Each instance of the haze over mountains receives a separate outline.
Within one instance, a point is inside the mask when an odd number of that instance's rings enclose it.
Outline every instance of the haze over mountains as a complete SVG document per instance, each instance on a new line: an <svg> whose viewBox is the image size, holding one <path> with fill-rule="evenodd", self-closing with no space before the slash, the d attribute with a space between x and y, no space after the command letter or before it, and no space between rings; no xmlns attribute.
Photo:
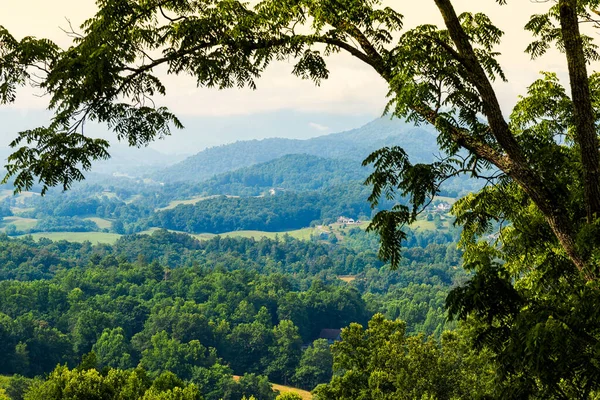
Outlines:
<svg viewBox="0 0 600 400"><path fill-rule="evenodd" d="M354 130L303 140L278 138L260 140L242 141L207 149L176 164L150 175L153 179L164 182L183 181L200 182L222 173L273 160L289 154L304 154L327 158L353 160L355 166L373 151L381 147L398 145L404 148L414 162L430 162L437 151L436 136L433 130L409 125L402 121L380 118Z"/></svg>

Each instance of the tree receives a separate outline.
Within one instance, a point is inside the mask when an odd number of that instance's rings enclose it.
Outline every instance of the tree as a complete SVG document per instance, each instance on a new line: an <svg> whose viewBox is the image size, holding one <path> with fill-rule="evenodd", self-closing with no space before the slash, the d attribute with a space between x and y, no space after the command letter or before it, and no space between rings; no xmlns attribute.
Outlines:
<svg viewBox="0 0 600 400"><path fill-rule="evenodd" d="M269 347L273 340L273 332L256 321L249 324L240 324L234 327L231 332L227 337L227 347L224 355L225 359L231 362L231 366L236 373L251 372L258 372L263 370L267 361Z"/></svg>
<svg viewBox="0 0 600 400"><path fill-rule="evenodd" d="M142 352L142 357L140 361L140 365L149 371L150 375L157 376L164 371L169 371L184 379L189 379L192 374L193 366L208 366L214 364L214 354L207 355L207 349L203 346L197 340L193 340L187 343L182 343L176 339L169 338L168 334L164 330L152 336L151 341L151 346Z"/></svg>
<svg viewBox="0 0 600 400"><path fill-rule="evenodd" d="M242 398L244 397L268 400L274 400L277 394L273 391L272 386L269 382L267 376L260 376L253 374L244 374L239 380L240 390L242 394Z"/></svg>
<svg viewBox="0 0 600 400"><path fill-rule="evenodd" d="M25 394L29 388L35 381L20 375L13 375L10 380L6 388L6 392L11 400L23 400Z"/></svg>
<svg viewBox="0 0 600 400"><path fill-rule="evenodd" d="M125 338L123 328L119 327L114 329L105 329L99 339L92 347L92 351L96 354L99 368L102 368L106 366L122 369L126 369L132 366L131 349Z"/></svg>
<svg viewBox="0 0 600 400"><path fill-rule="evenodd" d="M201 398L197 388L192 384L186 384L171 373L167 373L160 376L153 382L147 378L143 369L128 370L108 369L105 374L101 374L95 369L82 370L78 369L70 370L64 366L59 366L42 382L35 382L25 395L24 400L54 400L75 399L108 400L114 399L133 400L141 399L150 400L200 400Z"/></svg>
<svg viewBox="0 0 600 400"><path fill-rule="evenodd" d="M329 344L326 339L317 339L303 352L298 366L292 379L295 385L304 389L311 390L320 383L328 383L332 375L333 359Z"/></svg>
<svg viewBox="0 0 600 400"><path fill-rule="evenodd" d="M232 1L198 2L168 0L136 2L103 0L97 14L85 23L73 46L64 50L46 40L28 37L20 41L1 28L0 102L13 102L18 85L34 82L49 94L54 117L48 126L19 133L13 144L17 151L9 158L8 176L14 176L16 190L29 188L37 177L45 188L60 184L65 188L84 177L78 166L88 170L92 160L108 157L107 142L84 135L85 120L104 122L130 145L142 145L169 132L169 124L181 125L167 109L152 107L151 97L167 90L153 72L164 65L170 73L193 75L200 86L226 88L234 86L252 86L272 60L293 56L297 61L293 73L317 83L329 76L325 58L333 52L345 51L372 67L390 86L388 110L392 115L435 126L444 158L431 164L411 164L402 148L383 148L366 159L376 168L367 181L374 186L371 200L375 206L381 196L392 198L399 194L410 197L411 206L399 205L376 214L370 227L381 234L380 256L397 267L401 256L402 226L413 221L447 178L464 172L493 184L456 205L457 222L465 225L464 245L466 266L475 272L468 286L455 290L448 303L452 314L463 319L473 317L479 342L494 349L499 358L517 362L500 362L507 380L516 379L524 391L538 391L555 396L583 395L600 387L597 368L598 316L592 305L599 301L600 175L597 128L600 81L598 74L588 74L588 63L598 57L593 39L580 32L580 22L593 22L598 0L557 0L532 17L526 27L534 37L526 51L538 58L554 44L566 55L569 88L563 88L557 78L547 74L533 84L507 120L491 83L496 79L506 80L494 49L503 34L485 14L471 13L456 14L451 0L434 0L445 26L424 25L404 30L402 14L373 0L330 1L266 0L253 6ZM497 245L479 240L489 234L495 221L503 226ZM33 79L32 69L44 75Z"/></svg>
<svg viewBox="0 0 600 400"><path fill-rule="evenodd" d="M298 329L291 320L282 320L278 325L273 328L273 334L274 338L273 345L268 349L272 360L267 369L270 378L276 382L283 382L284 385L287 385L288 379L292 376L297 365L300 359L302 342Z"/></svg>
<svg viewBox="0 0 600 400"><path fill-rule="evenodd" d="M288 393L283 393L277 396L276 399L277 400L302 400L302 396L297 393L293 392L286 392Z"/></svg>
<svg viewBox="0 0 600 400"><path fill-rule="evenodd" d="M467 13L457 15L450 0L434 0L445 22L445 30L429 25L402 32L402 14L375 1L353 0L341 7L331 1L293 2L265 1L252 8L240 3L218 3L213 7L203 3L164 1L123 4L117 0L101 3L97 14L84 23L73 47L63 50L47 40L28 38L18 41L2 28L3 49L1 99L5 103L14 101L16 87L32 80L30 69L33 65L46 74L38 84L50 94L50 106L56 113L50 126L19 133L12 146L17 147L24 141L37 143L37 147L22 147L9 158L8 176L14 175L17 189L30 187L36 175L46 188L60 183L66 188L75 180L83 178L77 163L88 169L91 160L108 157L106 141L88 138L82 131L85 120L104 122L131 145L142 145L169 132L169 124L182 125L167 109L147 106L152 95L164 93L166 89L152 71L165 64L171 73L186 73L197 77L199 85L226 88L234 86L255 86L255 81L274 58L293 55L299 58L293 73L318 83L329 75L324 57L342 49L371 66L390 86L390 107L396 115L406 116L417 122L430 122L439 130L442 149L453 155L462 147L471 154L462 165L476 174L482 161L495 166L519 184L540 210L570 259L582 273L588 269L586 260L575 246L575 229L563 205L554 199L552 186L547 184L504 118L491 82L495 78L505 79L493 49L503 36L486 15ZM562 0L546 14L534 17L528 28L541 39L528 47L533 56L543 53L549 42L559 40L567 56L574 103L574 141L578 146L587 221L600 209L598 150L586 63L594 49L579 32L578 13L586 13L595 3L591 0ZM397 242L403 236L397 231L397 222L409 221L428 195L437 190L436 180L447 175L448 163L412 166L401 150L376 153L370 160L380 159L385 171L396 164L402 172L399 188L413 193L413 212L403 209L381 214L372 227L387 232L381 254L395 262ZM291 27L305 23L308 18L314 19L311 34L299 34ZM162 51L162 57L150 58L148 50ZM401 31L398 43L392 43L392 34ZM554 16L561 25L555 28ZM389 183L379 175L379 182Z"/></svg>
<svg viewBox="0 0 600 400"><path fill-rule="evenodd" d="M313 392L315 398L320 400L337 399L430 399L485 398L493 393L494 369L484 354L478 355L467 347L456 334L450 333L438 343L433 338L426 339L422 336L406 336L404 322L386 320L380 313L372 318L367 329L358 324L352 324L342 331L342 341L335 343L332 347L334 362L334 376L329 384L319 385Z"/></svg>

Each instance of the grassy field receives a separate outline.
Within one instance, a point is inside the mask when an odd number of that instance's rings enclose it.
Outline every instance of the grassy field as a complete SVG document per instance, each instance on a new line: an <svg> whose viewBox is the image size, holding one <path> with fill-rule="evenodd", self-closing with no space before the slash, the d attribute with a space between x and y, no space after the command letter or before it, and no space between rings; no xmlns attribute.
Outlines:
<svg viewBox="0 0 600 400"><path fill-rule="evenodd" d="M280 238L287 234L295 239L304 240L310 240L311 236L321 233L332 233L336 235L340 241L345 238L341 233L357 227L361 229L366 229L370 221L366 221L359 224L345 225L336 223L326 226L310 227L289 231L273 232L250 230L242 230L222 233L218 236L229 237L253 238L258 240L264 237L271 239ZM32 234L35 240L44 237L55 241L64 240L78 242L89 241L93 243L104 243L113 244L121 235L112 233L96 232L45 232ZM5 217L0 224L0 232L4 229L6 225L12 223L20 230L30 229L37 224L37 220L33 219L17 217ZM436 230L434 221L420 220L411 225L414 229L423 230ZM86 219L93 221L102 229L112 227L112 221L101 218L91 217ZM208 240L218 235L210 233L190 234L189 235L199 240ZM145 231L139 232L141 234L151 234L160 228L151 228ZM444 228L448 228L448 221L443 221ZM168 230L171 232L188 234L185 232Z"/></svg>
<svg viewBox="0 0 600 400"><path fill-rule="evenodd" d="M299 394L303 400L311 400L312 396L310 392L300 389L282 385L276 384L272 384L272 386L274 390L278 390L281 394L290 392Z"/></svg>
<svg viewBox="0 0 600 400"><path fill-rule="evenodd" d="M97 243L103 243L112 244L116 242L121 235L113 233L95 232L45 232L41 233L35 233L30 235L36 240L42 238L46 238L55 241L65 240L72 242L81 242L88 241L94 244Z"/></svg>
<svg viewBox="0 0 600 400"><path fill-rule="evenodd" d="M261 239L263 236L273 240L276 236L281 237L286 234L301 240L309 240L311 234L316 230L313 228L303 228L298 230L278 232L273 232L249 230L244 230L221 233L217 236L226 237L232 237L253 238L257 240ZM217 234L209 233L203 233L199 234L189 234L199 240L208 240L218 235ZM161 228L151 228L147 230L139 232L141 234L151 234L155 231ZM168 230L171 232L188 234L187 232Z"/></svg>
<svg viewBox="0 0 600 400"><path fill-rule="evenodd" d="M118 198L117 194L113 192L107 191L103 191L102 193L98 193L97 196L99 198L105 197L109 199L113 199Z"/></svg>
<svg viewBox="0 0 600 400"><path fill-rule="evenodd" d="M281 394L290 392L299 394L302 398L304 400L310 400L313 398L312 397L311 393L305 390L300 389L289 386L287 386L271 383L274 390L278 390ZM237 382L240 378L241 377L237 375L233 375L233 379Z"/></svg>
<svg viewBox="0 0 600 400"><path fill-rule="evenodd" d="M4 217L0 223L0 228L4 229L7 225L12 224L16 226L17 230L25 230L30 229L36 226L38 221L37 219L29 218L23 218L16 216L12 216L10 217Z"/></svg>
<svg viewBox="0 0 600 400"><path fill-rule="evenodd" d="M304 228L296 230L277 232L273 232L249 230L242 230L222 233L220 236L229 237L253 238L257 240L265 237L270 239L274 239L277 237L281 237L287 234L292 237L301 240L309 240L311 235L316 230L313 228ZM214 234L205 233L203 234L192 235L200 240L205 240L217 236Z"/></svg>
<svg viewBox="0 0 600 400"><path fill-rule="evenodd" d="M195 197L185 200L175 200L170 202L167 206L162 208L158 208L157 211L173 209L174 208L181 204L186 205L191 204L195 204L200 201L205 200L211 197L216 197L214 196L208 196L210 197L202 196L195 196Z"/></svg>
<svg viewBox="0 0 600 400"><path fill-rule="evenodd" d="M127 204L133 203L134 202L142 197L140 194L137 194L132 196L126 200L123 201Z"/></svg>
<svg viewBox="0 0 600 400"><path fill-rule="evenodd" d="M36 209L33 207L10 207L14 215L18 216L23 213L33 211Z"/></svg>
<svg viewBox="0 0 600 400"><path fill-rule="evenodd" d="M17 202L21 202L23 201L18 199L30 198L30 197L39 195L39 193L38 193L27 191L22 192L16 195L15 196L13 190L3 189L1 190L0 191L0 200L9 197L13 197L13 196L17 198Z"/></svg>
<svg viewBox="0 0 600 400"><path fill-rule="evenodd" d="M210 196L196 196L189 199L183 200L174 200L170 202L167 206L161 208L157 208L156 211L159 211L172 209L182 204L184 205L195 204L201 201L221 196L219 195L212 195ZM230 198L238 198L241 196L225 195L225 197ZM262 197L261 195L256 197Z"/></svg>
<svg viewBox="0 0 600 400"><path fill-rule="evenodd" d="M356 279L356 275L338 275L337 278L347 283L349 283L355 280Z"/></svg>
<svg viewBox="0 0 600 400"><path fill-rule="evenodd" d="M110 229L112 226L112 221L111 221L107 219L96 217L91 217L83 219L88 220L95 222L100 229Z"/></svg>

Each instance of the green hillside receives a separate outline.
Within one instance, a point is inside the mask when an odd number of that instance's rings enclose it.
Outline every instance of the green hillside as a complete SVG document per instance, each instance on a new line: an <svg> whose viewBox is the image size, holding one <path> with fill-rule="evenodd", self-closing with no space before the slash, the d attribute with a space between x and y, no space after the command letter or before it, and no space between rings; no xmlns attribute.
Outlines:
<svg viewBox="0 0 600 400"><path fill-rule="evenodd" d="M333 186L346 184L351 181L364 181L369 174L370 168L362 167L359 161L344 159L328 159L306 154L290 154L270 161L218 175L203 183L201 187L209 194L259 195L272 188L276 190L280 189L297 191L306 191L319 190Z"/></svg>
<svg viewBox="0 0 600 400"><path fill-rule="evenodd" d="M421 128L409 127L403 122L381 118L355 130L304 140L297 140L277 138L237 142L232 144L209 148L179 163L153 174L154 179L166 182L179 181L202 181L222 173L276 159L289 154L308 154L327 158L361 160L373 151L384 146L401 145L417 161L431 161L437 150L436 135L430 131Z"/></svg>

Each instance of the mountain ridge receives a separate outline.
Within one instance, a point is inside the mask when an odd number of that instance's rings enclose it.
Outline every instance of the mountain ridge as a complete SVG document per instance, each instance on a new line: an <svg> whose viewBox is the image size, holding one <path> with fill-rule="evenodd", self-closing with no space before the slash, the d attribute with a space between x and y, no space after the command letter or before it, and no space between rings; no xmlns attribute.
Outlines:
<svg viewBox="0 0 600 400"><path fill-rule="evenodd" d="M361 161L373 151L385 146L402 146L414 162L431 162L438 150L436 136L432 130L411 126L402 121L381 118L353 130L306 139L269 138L260 140L238 141L230 144L217 146L206 149L176 164L151 174L153 179L165 182L185 181L198 182L204 181L216 175L249 166L270 161L291 154L304 154L327 158Z"/></svg>

